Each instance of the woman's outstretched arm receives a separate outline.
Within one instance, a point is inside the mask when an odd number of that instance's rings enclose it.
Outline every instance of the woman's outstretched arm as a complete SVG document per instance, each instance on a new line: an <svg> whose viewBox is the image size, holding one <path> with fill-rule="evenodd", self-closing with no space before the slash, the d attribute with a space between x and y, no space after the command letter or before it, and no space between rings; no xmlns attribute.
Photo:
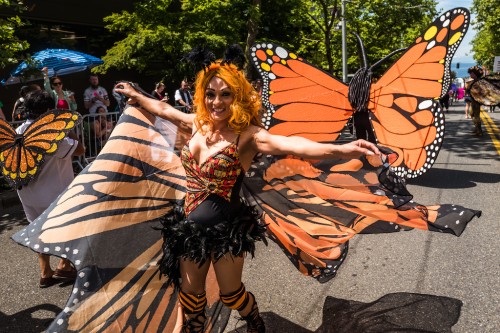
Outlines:
<svg viewBox="0 0 500 333"><path fill-rule="evenodd" d="M127 103L132 105L137 104L143 109L159 117L170 121L183 130L189 129L191 132L193 125L195 114L187 114L177 109L166 103L149 97L144 95L127 82L119 82L114 88L115 91L126 96L130 99Z"/></svg>
<svg viewBox="0 0 500 333"><path fill-rule="evenodd" d="M373 143L363 140L358 140L344 144L334 144L320 143L296 136L287 137L278 135L273 135L264 129L260 128L253 133L253 140L256 151L266 154L277 155L289 154L304 158L315 159L343 159L356 158L365 155L379 155L380 151Z"/></svg>

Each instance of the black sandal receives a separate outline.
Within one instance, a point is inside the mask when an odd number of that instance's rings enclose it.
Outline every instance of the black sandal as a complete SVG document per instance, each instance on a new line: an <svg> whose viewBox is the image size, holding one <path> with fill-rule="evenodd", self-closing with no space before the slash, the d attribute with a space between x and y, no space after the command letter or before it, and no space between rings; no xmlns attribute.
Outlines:
<svg viewBox="0 0 500 333"><path fill-rule="evenodd" d="M57 283L59 282L53 277L49 277L43 278L45 277L41 277L39 283L39 288L47 288Z"/></svg>
<svg viewBox="0 0 500 333"><path fill-rule="evenodd" d="M247 325L247 333L265 333L265 325L263 320L259 313L259 311L255 297L252 293L249 292L253 299L253 303L251 311L245 316L242 316L241 319L246 321Z"/></svg>
<svg viewBox="0 0 500 333"><path fill-rule="evenodd" d="M193 317L189 317L185 315L184 316L185 323L184 323L182 328L181 333L199 333L204 332L206 317L205 311L198 313L197 315Z"/></svg>

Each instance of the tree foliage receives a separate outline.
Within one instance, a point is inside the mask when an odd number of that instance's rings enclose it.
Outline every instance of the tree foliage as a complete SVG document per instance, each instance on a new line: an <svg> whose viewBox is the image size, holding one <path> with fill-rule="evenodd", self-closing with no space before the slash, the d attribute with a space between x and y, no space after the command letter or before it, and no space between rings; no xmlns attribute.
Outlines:
<svg viewBox="0 0 500 333"><path fill-rule="evenodd" d="M361 66L359 54L360 47L353 32L358 34L363 41L369 63L374 63L396 49L409 46L412 42L432 21L436 15L436 1L430 0L403 1L397 0L372 0L370 1L345 1L345 9L347 48L349 73L353 73ZM342 0L308 0L311 11L308 16L315 27L313 37L303 45L302 49L312 54L311 61L325 68L329 68L331 73L339 76L342 68L342 32L340 28ZM319 52L312 53L315 46ZM330 38L329 44L325 39Z"/></svg>
<svg viewBox="0 0 500 333"><path fill-rule="evenodd" d="M110 68L124 69L128 68L165 78L170 77L180 78L194 76L194 68L182 61L183 55L197 45L206 45L220 58L227 45L238 43L248 51L248 45L260 40L279 41L287 45L298 46L301 32L305 31L300 16L305 8L302 0L269 0L265 1L255 0L158 0L137 2L132 13L124 11L105 18L109 31L122 33L124 37L108 50L103 58L105 64L96 69L100 72L105 72Z"/></svg>
<svg viewBox="0 0 500 333"><path fill-rule="evenodd" d="M112 47L103 58L106 63L97 70L104 72L111 68L123 69L128 68L165 78L170 77L180 78L194 76L193 68L181 61L184 54L197 45L206 44L219 58L227 45L237 43L247 50L255 42L274 42L298 53L309 61L338 75L341 69L341 31L334 28L339 24L341 0L158 0L136 1L134 11L117 13L105 18L109 31L123 34L123 38ZM373 0L346 2L347 31L358 33L363 39L369 60L373 63L397 48L408 46L427 26L436 16L436 2L432 0ZM359 46L353 35L348 33L349 65L353 74L360 65L358 54Z"/></svg>
<svg viewBox="0 0 500 333"><path fill-rule="evenodd" d="M16 29L24 25L18 16L11 16L13 17L0 18L0 69L10 64L14 64L18 62L16 55L25 50L28 49L29 45L26 41L19 39L16 35ZM8 8L20 12L23 8L23 4L21 1L11 0L0 0L0 10Z"/></svg>
<svg viewBox="0 0 500 333"><path fill-rule="evenodd" d="M474 54L474 58L478 63L491 69L492 67L495 56L500 56L500 7L497 0L474 0L473 4L472 11L476 15L475 20L473 23L474 27L477 31L476 35L472 42Z"/></svg>

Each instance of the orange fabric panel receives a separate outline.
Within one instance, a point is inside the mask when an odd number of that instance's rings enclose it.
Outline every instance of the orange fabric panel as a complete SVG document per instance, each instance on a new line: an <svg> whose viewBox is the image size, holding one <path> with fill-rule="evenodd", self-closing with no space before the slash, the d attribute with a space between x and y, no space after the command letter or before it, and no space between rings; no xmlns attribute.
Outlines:
<svg viewBox="0 0 500 333"><path fill-rule="evenodd" d="M341 109L337 109L327 106L319 104L297 103L285 105L278 109L272 116L276 119L287 121L304 121L314 119L314 121L318 121L343 122L343 124L352 116L352 112Z"/></svg>
<svg viewBox="0 0 500 333"><path fill-rule="evenodd" d="M417 112L410 117L420 125L423 126L430 126L432 125L434 121L434 117L433 112L432 112L428 110L424 110Z"/></svg>
<svg viewBox="0 0 500 333"><path fill-rule="evenodd" d="M344 101L345 97L340 93L321 86L310 86L277 92L270 95L269 98L270 103L277 105L285 104L294 102L298 102L329 105L333 107L342 108L348 108L348 102Z"/></svg>
<svg viewBox="0 0 500 333"><path fill-rule="evenodd" d="M418 59L417 58L416 63L433 63L438 62L444 59L446 55L447 50L446 47L442 46L434 46L433 48L429 50Z"/></svg>
<svg viewBox="0 0 500 333"><path fill-rule="evenodd" d="M290 78L299 77L299 75L295 72L286 66L280 63L274 63L271 67L272 72L276 75L276 76L284 78L282 77Z"/></svg>
<svg viewBox="0 0 500 333"><path fill-rule="evenodd" d="M424 146L431 144L434 140L436 136L437 131L434 126L426 128L423 128L414 132L405 134L397 134L388 132L383 130L382 126L376 122L372 122L374 129L377 134L377 138L382 145L386 145L390 146L392 142L393 143L398 143L398 146L403 149L419 149Z"/></svg>
<svg viewBox="0 0 500 333"><path fill-rule="evenodd" d="M348 86L342 82L336 79L329 74L322 71L308 64L301 61L295 60L288 60L288 64L291 69L300 75L306 77L312 81L317 83L322 86L328 88L329 90L336 91L340 92L343 96L347 97Z"/></svg>
<svg viewBox="0 0 500 333"><path fill-rule="evenodd" d="M410 122L406 119L405 115L392 108L388 108L380 106L376 110L375 114L380 125L384 127L385 130L392 133L401 134L406 134L414 132L417 128ZM379 134L379 133L376 129L377 139ZM373 126L376 121L372 121Z"/></svg>
<svg viewBox="0 0 500 333"><path fill-rule="evenodd" d="M400 108L405 111L410 112L414 112L417 108L418 101L417 98L410 96L403 96L405 97L400 97L394 100L394 104L395 104Z"/></svg>
<svg viewBox="0 0 500 333"><path fill-rule="evenodd" d="M338 122L286 122L275 125L268 131L272 134L287 136L296 135L300 136L304 136L309 133L328 133L328 134L340 132L344 127L346 123Z"/></svg>
<svg viewBox="0 0 500 333"><path fill-rule="evenodd" d="M443 78L444 72L444 65L439 63L427 63L423 64L415 64L408 69L402 76L408 78L415 78L421 80L439 80Z"/></svg>
<svg viewBox="0 0 500 333"><path fill-rule="evenodd" d="M442 42L448 34L448 28L445 28L441 29L441 30L436 37L436 41L438 42Z"/></svg>
<svg viewBox="0 0 500 333"><path fill-rule="evenodd" d="M461 27L465 21L465 16L463 15L458 15L451 23L450 28L453 30L455 30Z"/></svg>
<svg viewBox="0 0 500 333"><path fill-rule="evenodd" d="M405 53L377 82L377 85L384 87L389 85L404 73L415 61L417 59L424 53L427 43L422 43L414 46Z"/></svg>
<svg viewBox="0 0 500 333"><path fill-rule="evenodd" d="M436 98L441 95L442 87L442 83L435 81L429 81L420 79L406 78L399 78L392 83L390 87L390 91L386 86L384 89L384 93L404 93L408 95L419 96L425 98Z"/></svg>
<svg viewBox="0 0 500 333"><path fill-rule="evenodd" d="M279 78L271 81L269 85L269 89L274 93L282 91L286 91L300 88L312 86L316 86L317 84L313 82L309 79L304 77L295 77L293 78Z"/></svg>

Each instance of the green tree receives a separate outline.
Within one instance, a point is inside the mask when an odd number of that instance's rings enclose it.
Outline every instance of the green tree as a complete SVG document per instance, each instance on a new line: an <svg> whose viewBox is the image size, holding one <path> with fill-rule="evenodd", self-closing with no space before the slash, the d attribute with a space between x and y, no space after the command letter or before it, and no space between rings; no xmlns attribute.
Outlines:
<svg viewBox="0 0 500 333"><path fill-rule="evenodd" d="M105 20L110 31L123 34L123 38L107 51L103 59L106 63L95 70L104 74L109 68L124 69L135 69L142 72L176 80L185 76L194 76L194 68L182 61L182 57L196 45L204 44L212 50L217 56L221 56L227 45L238 43L248 52L250 46L256 41L279 41L285 46L298 47L302 34L308 31L302 18L306 9L302 0L230 0L158 0L137 2L132 13L124 11L109 16Z"/></svg>
<svg viewBox="0 0 500 333"><path fill-rule="evenodd" d="M246 18L249 9L245 5L247 1L195 0L188 1L166 0L136 2L134 11L130 13L125 11L111 15L105 19L108 29L113 32L123 33L124 38L116 43L106 54L103 58L105 64L99 67L96 71L104 72L112 67L117 69L130 68L150 74L156 73L164 77L173 77L194 76L194 68L181 61L184 54L190 51L196 45L204 44L219 55L227 44L245 41L246 33ZM246 15L235 15L235 13L246 13Z"/></svg>
<svg viewBox="0 0 500 333"><path fill-rule="evenodd" d="M475 37L472 42L474 55L474 59L480 64L490 69L492 68L493 62L495 56L500 56L500 37L499 33L500 29L500 7L497 0L473 0L472 12L476 15L473 25L477 32Z"/></svg>
<svg viewBox="0 0 500 333"><path fill-rule="evenodd" d="M274 42L298 53L309 61L338 75L341 68L341 31L334 28L339 22L340 0L157 0L136 2L133 12L123 12L114 14L105 19L108 30L124 35L104 56L105 64L96 70L104 72L111 68L123 69L128 68L166 78L175 78L176 82L184 76L194 76L194 69L180 59L195 46L204 43L220 57L227 45L237 43L247 50L255 42ZM436 14L436 2L432 0L402 1L398 0L346 1L347 31L358 33L364 41L370 62L375 62L397 48L409 45L414 38L424 30ZM348 34L349 64L352 68L359 68L358 45L353 35ZM248 71L252 79L256 73Z"/></svg>
<svg viewBox="0 0 500 333"><path fill-rule="evenodd" d="M370 1L345 1L346 8L345 17L346 21L348 61L349 72L353 73L361 66L359 54L360 49L357 41L352 32L357 33L362 39L366 50L369 63L374 63L396 49L409 46L412 42L432 21L436 15L436 1L430 0L403 1L397 0L372 0ZM337 28L340 22L340 8L342 0L309 0L310 13L308 14L314 26L314 32L309 39L309 43L303 47L303 56L312 62L326 68L332 73L340 76L342 54L341 35L341 30ZM311 58L306 54L311 53ZM384 70L383 66L378 70ZM315 52L314 48L320 51Z"/></svg>
<svg viewBox="0 0 500 333"><path fill-rule="evenodd" d="M17 55L28 48L29 44L25 41L19 39L16 35L16 29L17 29L24 25L20 18L17 16L11 16L13 17L0 18L0 67L3 68L8 65L17 63L18 61ZM23 10L23 4L21 1L11 0L0 0L0 10L8 8L17 12Z"/></svg>

